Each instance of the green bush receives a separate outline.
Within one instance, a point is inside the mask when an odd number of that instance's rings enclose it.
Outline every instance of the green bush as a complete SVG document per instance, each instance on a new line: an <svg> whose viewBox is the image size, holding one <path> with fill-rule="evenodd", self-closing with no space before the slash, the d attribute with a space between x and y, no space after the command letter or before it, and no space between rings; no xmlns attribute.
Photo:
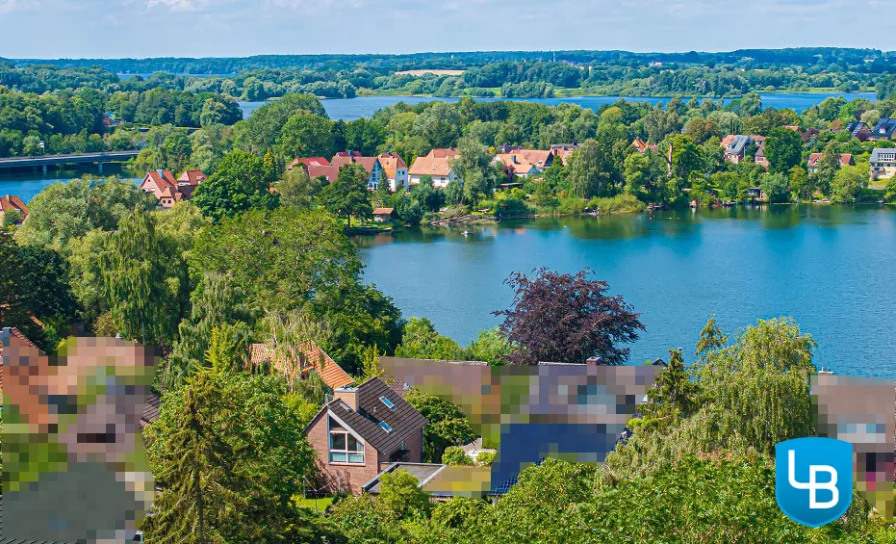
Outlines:
<svg viewBox="0 0 896 544"><path fill-rule="evenodd" d="M643 212L646 208L645 204L634 196L629 194L621 194L613 197L599 198L593 198L588 201L588 207L592 209L598 209L601 214L617 214L638 213Z"/></svg>
<svg viewBox="0 0 896 544"><path fill-rule="evenodd" d="M472 460L467 455L463 448L458 446L452 446L445 449L442 458L442 463L445 464L450 465L469 466L473 464Z"/></svg>
<svg viewBox="0 0 896 544"><path fill-rule="evenodd" d="M477 455L476 460L476 464L480 466L492 466L496 456L496 452L486 451L482 451Z"/></svg>

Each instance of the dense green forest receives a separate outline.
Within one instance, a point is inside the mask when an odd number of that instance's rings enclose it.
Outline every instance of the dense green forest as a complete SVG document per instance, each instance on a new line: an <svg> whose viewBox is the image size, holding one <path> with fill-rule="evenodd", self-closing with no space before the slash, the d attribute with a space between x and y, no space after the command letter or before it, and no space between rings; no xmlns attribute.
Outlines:
<svg viewBox="0 0 896 544"><path fill-rule="evenodd" d="M581 95L668 96L738 96L751 91L809 91L816 89L849 91L877 89L882 98L891 96L896 58L889 53L867 49L803 48L775 50L741 50L724 53L635 53L616 51L429 53L410 55L356 55L274 56L209 59L63 59L48 61L26 60L0 61L0 85L23 91L33 92L88 87L108 91L143 91L157 87L194 92L213 92L244 100L262 100L291 93L308 93L330 98L374 94L461 96L543 97ZM457 70L462 73L422 74L407 70Z"/></svg>

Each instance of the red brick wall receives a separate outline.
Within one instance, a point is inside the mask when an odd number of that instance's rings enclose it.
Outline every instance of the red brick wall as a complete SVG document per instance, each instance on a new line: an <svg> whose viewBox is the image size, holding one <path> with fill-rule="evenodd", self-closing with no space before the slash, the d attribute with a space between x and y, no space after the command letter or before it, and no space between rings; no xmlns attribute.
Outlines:
<svg viewBox="0 0 896 544"><path fill-rule="evenodd" d="M308 439L316 454L316 462L322 479L321 483L329 493L334 493L341 490L357 494L362 493L362 486L373 478L380 472L378 467L379 453L367 443L365 449L365 465L332 464L328 462L329 442L327 423L327 414L323 413L310 427L307 434Z"/></svg>

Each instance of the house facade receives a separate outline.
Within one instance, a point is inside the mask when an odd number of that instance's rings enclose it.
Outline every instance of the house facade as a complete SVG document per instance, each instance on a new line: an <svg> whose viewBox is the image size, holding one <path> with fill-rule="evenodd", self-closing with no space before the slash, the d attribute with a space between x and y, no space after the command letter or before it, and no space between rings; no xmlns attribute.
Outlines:
<svg viewBox="0 0 896 544"><path fill-rule="evenodd" d="M163 208L171 208L178 202L182 200L189 200L192 196L195 189L198 185L206 180L205 174L199 170L188 170L184 172L176 179L169 170L160 169L147 172L141 184L140 189L155 196Z"/></svg>
<svg viewBox="0 0 896 544"><path fill-rule="evenodd" d="M459 179L454 171L451 162L459 156L457 150L453 148L446 148L444 149L434 149L426 156L416 158L409 170L409 186L419 185L421 178L427 175L431 176L434 188L445 188L452 181Z"/></svg>
<svg viewBox="0 0 896 544"><path fill-rule="evenodd" d="M314 450L323 488L332 493L343 491L360 494L365 484L376 477L386 466L398 462L420 463L423 455L423 430L427 422L426 418L381 380L374 378L355 388L344 387L334 391L335 398L324 406L307 426L305 432Z"/></svg>
<svg viewBox="0 0 896 544"><path fill-rule="evenodd" d="M724 154L725 160L734 164L738 164L745 159L746 150L753 141L752 136L742 135L728 135L721 141L721 145L724 149Z"/></svg>
<svg viewBox="0 0 896 544"><path fill-rule="evenodd" d="M820 167L823 162L825 155L824 153L812 153L809 158L807 164L807 171L811 174L817 173L819 171ZM852 154L840 154L838 158L838 165L841 167L855 164Z"/></svg>
<svg viewBox="0 0 896 544"><path fill-rule="evenodd" d="M394 192L400 189L407 189L408 185L408 167L401 157L393 153L384 153L376 157L380 167L382 182L388 183L390 191Z"/></svg>
<svg viewBox="0 0 896 544"><path fill-rule="evenodd" d="M870 159L870 179L889 179L896 175L896 148L875 148L872 152Z"/></svg>
<svg viewBox="0 0 896 544"><path fill-rule="evenodd" d="M890 118L886 117L880 119L868 137L868 139L873 141L886 140L893 140L894 136L894 132L896 132L896 118Z"/></svg>
<svg viewBox="0 0 896 544"><path fill-rule="evenodd" d="M377 190L382 176L383 170L377 157L365 157L354 151L338 152L329 163L338 170L349 164L359 164L364 168L368 175L367 184L369 190Z"/></svg>

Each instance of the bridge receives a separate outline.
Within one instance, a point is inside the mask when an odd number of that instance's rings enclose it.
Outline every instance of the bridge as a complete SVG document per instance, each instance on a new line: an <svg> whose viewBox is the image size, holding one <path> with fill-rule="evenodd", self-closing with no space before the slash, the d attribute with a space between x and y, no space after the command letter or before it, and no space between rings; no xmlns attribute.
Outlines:
<svg viewBox="0 0 896 544"><path fill-rule="evenodd" d="M140 150L130 150L128 151L117 151L37 156L0 158L0 170L32 167L36 168L41 167L45 175L49 166L54 166L80 164L98 164L99 174L103 174L103 163L127 161L138 156Z"/></svg>

